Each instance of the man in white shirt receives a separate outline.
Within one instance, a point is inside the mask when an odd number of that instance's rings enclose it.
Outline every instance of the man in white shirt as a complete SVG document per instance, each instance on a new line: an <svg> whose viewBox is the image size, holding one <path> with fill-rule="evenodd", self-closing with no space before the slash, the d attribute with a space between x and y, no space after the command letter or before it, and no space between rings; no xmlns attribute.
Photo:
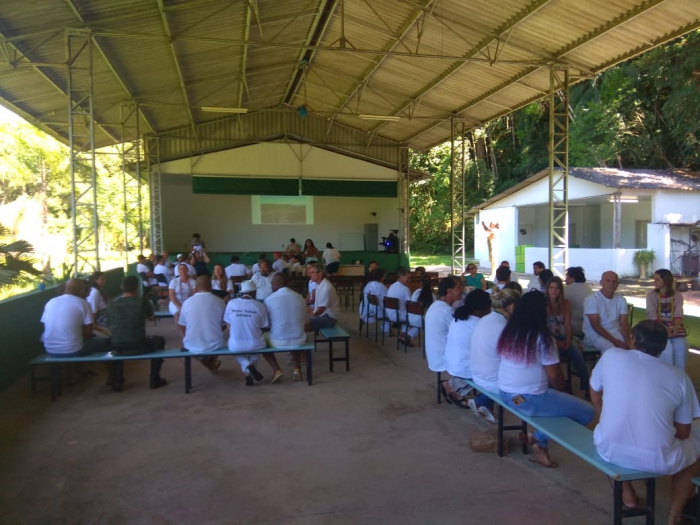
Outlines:
<svg viewBox="0 0 700 525"><path fill-rule="evenodd" d="M309 279L307 287L308 293L306 300L306 304L310 306L314 304L315 292L317 285L315 282L310 279L310 271L317 265L316 261L306 263L305 270L306 275Z"/></svg>
<svg viewBox="0 0 700 525"><path fill-rule="evenodd" d="M332 283L325 278L325 270L322 264L315 263L308 272L310 280L316 284L314 304L309 312L310 316L306 324L306 330L311 331L316 331L322 328L334 327L340 314L339 302L336 290Z"/></svg>
<svg viewBox="0 0 700 525"><path fill-rule="evenodd" d="M231 277L245 277L251 273L248 269L244 264L240 263L240 258L234 254L231 259L231 264L225 268L226 277L230 280Z"/></svg>
<svg viewBox="0 0 700 525"><path fill-rule="evenodd" d="M267 344L262 332L269 327L269 321L267 309L262 302L255 300L256 286L252 279L241 283L240 296L228 302L224 313L224 320L230 328L230 334L228 344L229 350L238 354L236 358L240 365L245 377L246 386L254 386L254 380L259 382L265 379L255 366L260 354L247 354L246 352L266 348ZM283 375L273 354L265 353L264 358L274 370L273 383L279 381Z"/></svg>
<svg viewBox="0 0 700 525"><path fill-rule="evenodd" d="M438 287L438 300L432 303L425 314L425 351L429 369L435 372L446 372L447 364L445 354L446 342L450 323L454 321L452 305L461 298L463 288L461 280L448 275L440 281Z"/></svg>
<svg viewBox="0 0 700 525"><path fill-rule="evenodd" d="M210 276L199 276L196 281L196 291L194 295L182 303L178 324L182 327L183 335L183 350L189 351L193 353L204 353L225 347L222 328L225 303L222 299L212 294L211 280ZM197 359L214 374L221 365L220 360L215 356L203 356Z"/></svg>
<svg viewBox="0 0 700 525"><path fill-rule="evenodd" d="M90 307L85 298L87 294L87 282L79 279L71 279L66 283L65 294L49 300L45 306L41 321L45 325L41 340L47 353L61 357L86 355L97 352L107 352L110 346L109 339L93 337L93 315Z"/></svg>
<svg viewBox="0 0 700 525"><path fill-rule="evenodd" d="M700 408L693 383L684 371L657 359L666 346L668 336L665 328L658 322L646 320L637 324L631 331L632 350L610 349L603 354L593 370L590 382L592 401L600 416L600 420L594 431L594 442L601 458L627 468L672 476L671 505L669 523L679 523L684 505L694 491L691 479L700 474ZM637 506L637 498L631 482L622 482L623 503L631 508Z"/></svg>
<svg viewBox="0 0 700 525"><path fill-rule="evenodd" d="M597 292L593 293L584 300L584 312L583 331L585 336L584 344L595 347L602 352L615 347L626 349L630 349L630 329L628 319L628 308L624 296L615 292L620 282L616 272L608 271L603 274L600 283L602 288Z"/></svg>
<svg viewBox="0 0 700 525"><path fill-rule="evenodd" d="M274 260L272 264L272 271L276 273L277 272L282 272L286 267L287 269L287 264L283 257L282 252L274 252L273 256Z"/></svg>
<svg viewBox="0 0 700 525"><path fill-rule="evenodd" d="M257 262L253 264L252 269L252 274L256 274L259 270L259 265L261 261L266 260L266 255L265 253L261 253L260 252L259 257Z"/></svg>
<svg viewBox="0 0 700 525"><path fill-rule="evenodd" d="M406 301L411 301L411 294L410 290L406 284L410 276L410 272L405 267L400 267L397 271L397 281L390 286L385 296L398 299L398 317L399 321L406 321ZM412 338L418 334L418 328L410 326L403 325L407 330L398 334L399 339L404 345L412 346ZM395 313L391 310L384 313L393 321ZM390 322L384 322L384 332L390 332Z"/></svg>
<svg viewBox="0 0 700 525"><path fill-rule="evenodd" d="M272 276L270 273L270 262L265 259L259 261L258 272L254 273L251 279L256 284L256 300L262 301L269 296L272 292L271 282Z"/></svg>
<svg viewBox="0 0 700 525"><path fill-rule="evenodd" d="M510 282L511 272L510 268L505 266L499 266L496 271L495 275L496 279L495 285L500 289L503 289L506 284ZM487 290L489 294L493 293L491 289Z"/></svg>
<svg viewBox="0 0 700 525"><path fill-rule="evenodd" d="M305 325L307 317L305 300L301 295L288 287L289 279L284 273L275 273L272 277L272 287L273 293L266 298L264 302L268 312L270 324L269 340L271 345L275 347L294 347L306 344L306 336ZM301 363L303 352L293 352L294 365L293 380L297 381L302 379L301 370Z"/></svg>
<svg viewBox="0 0 700 525"><path fill-rule="evenodd" d="M143 281L143 285L147 287L150 286L158 285L158 282L151 268L147 265L147 261L144 255L140 254L137 259L138 259L136 270L141 276Z"/></svg>
<svg viewBox="0 0 700 525"><path fill-rule="evenodd" d="M533 265L533 273L535 277L530 280L525 290L526 292L535 289L542 291L542 287L540 283L539 276L540 272L545 269L544 263L540 261L536 261Z"/></svg>
<svg viewBox="0 0 700 525"><path fill-rule="evenodd" d="M157 258L157 263L153 269L153 273L156 277L156 279L159 283L163 283L166 287L174 277L174 274L171 270L166 263L167 259L163 254ZM162 275L163 277L159 279L158 275Z"/></svg>
<svg viewBox="0 0 700 525"><path fill-rule="evenodd" d="M584 318L583 307L584 300L593 292L590 286L586 283L586 279L584 271L582 267L571 267L566 269L565 280L566 284L565 293L565 297L570 303L572 330L575 337L583 338L583 322Z"/></svg>

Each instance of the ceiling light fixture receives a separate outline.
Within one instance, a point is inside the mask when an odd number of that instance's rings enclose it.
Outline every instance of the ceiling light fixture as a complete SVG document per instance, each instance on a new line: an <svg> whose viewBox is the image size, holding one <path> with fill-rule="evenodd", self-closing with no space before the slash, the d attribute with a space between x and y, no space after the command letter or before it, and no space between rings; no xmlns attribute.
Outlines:
<svg viewBox="0 0 700 525"><path fill-rule="evenodd" d="M360 114L358 115L360 119L367 120L393 121L401 121L401 116L383 115Z"/></svg>
<svg viewBox="0 0 700 525"><path fill-rule="evenodd" d="M638 197L634 196L620 196L619 199L620 203L638 203L639 201ZM614 203L615 201L615 196L611 195L608 200L609 202Z"/></svg>
<svg viewBox="0 0 700 525"><path fill-rule="evenodd" d="M205 112L225 113L240 114L246 114L249 109L245 108L221 107L201 107L200 109Z"/></svg>

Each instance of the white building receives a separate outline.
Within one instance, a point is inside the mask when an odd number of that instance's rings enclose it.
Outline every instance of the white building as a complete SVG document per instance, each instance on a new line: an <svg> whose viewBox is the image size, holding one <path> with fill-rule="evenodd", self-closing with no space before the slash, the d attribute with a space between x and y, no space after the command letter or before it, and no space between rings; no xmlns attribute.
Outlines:
<svg viewBox="0 0 700 525"><path fill-rule="evenodd" d="M613 270L622 276L637 275L637 270L633 263L634 252L639 249L655 250L656 257L653 268L668 268L680 275L698 275L698 240L700 236L700 173L683 170L622 170L606 168L569 168L569 266L583 266L589 279L598 279L605 270ZM482 267L490 267L487 244L487 233L483 225L498 224L493 245L495 265L506 259L516 271L531 272L532 262L541 261L548 267L549 223L549 187L548 170L544 170L469 211L474 217L474 252ZM527 245L524 260L516 267L516 249L517 245ZM618 194L620 204L615 203Z"/></svg>

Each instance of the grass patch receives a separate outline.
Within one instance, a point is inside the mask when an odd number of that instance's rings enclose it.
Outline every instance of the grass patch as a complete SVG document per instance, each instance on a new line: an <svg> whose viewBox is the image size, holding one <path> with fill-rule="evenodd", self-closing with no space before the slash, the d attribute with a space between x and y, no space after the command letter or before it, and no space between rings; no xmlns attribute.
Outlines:
<svg viewBox="0 0 700 525"><path fill-rule="evenodd" d="M410 265L412 268L418 266L451 266L451 255L447 254L422 254L410 253ZM471 254L467 254L467 258L469 261L472 257Z"/></svg>

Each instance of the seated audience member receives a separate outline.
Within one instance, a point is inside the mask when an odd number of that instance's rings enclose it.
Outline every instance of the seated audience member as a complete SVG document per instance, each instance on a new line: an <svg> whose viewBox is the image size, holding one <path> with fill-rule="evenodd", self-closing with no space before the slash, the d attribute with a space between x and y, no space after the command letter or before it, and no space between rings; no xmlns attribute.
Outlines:
<svg viewBox="0 0 700 525"><path fill-rule="evenodd" d="M306 330L311 331L316 331L321 329L335 326L340 313L340 309L339 302L336 290L332 283L324 276L324 268L322 264L317 263L309 272L309 278L316 283L316 288L314 294L314 303L313 307L309 309L309 318L306 323Z"/></svg>
<svg viewBox="0 0 700 525"><path fill-rule="evenodd" d="M565 353L574 367L580 380L580 386L582 390L588 391L588 383L589 373L580 349L573 341L573 332L571 324L571 313L569 301L565 298L563 283L559 277L551 277L546 285L546 292L547 304L546 308L547 324L550 332L555 339L560 355Z"/></svg>
<svg viewBox="0 0 700 525"><path fill-rule="evenodd" d="M317 262L320 255L319 250L315 246L311 239L306 239L303 254L305 263L307 264L310 262Z"/></svg>
<svg viewBox="0 0 700 525"><path fill-rule="evenodd" d="M136 270L141 276L144 287L157 286L158 282L151 268L147 265L147 260L143 254L137 256L138 261Z"/></svg>
<svg viewBox="0 0 700 525"><path fill-rule="evenodd" d="M157 263L154 268L153 272L159 284L167 285L174 277L174 274L170 267L167 264L167 257L164 255L162 255L157 258Z"/></svg>
<svg viewBox="0 0 700 525"><path fill-rule="evenodd" d="M288 267L283 258L283 253L278 251L273 253L274 260L272 264L272 273L281 272Z"/></svg>
<svg viewBox="0 0 700 525"><path fill-rule="evenodd" d="M198 252L203 255L206 250L206 244L201 238L200 234L194 233L192 236L191 251Z"/></svg>
<svg viewBox="0 0 700 525"><path fill-rule="evenodd" d="M288 268L289 270L288 275L300 275L303 273L302 266L299 261L299 255L293 255L295 256L290 256L289 261Z"/></svg>
<svg viewBox="0 0 700 525"><path fill-rule="evenodd" d="M586 282L585 274L582 267L570 267L566 269L565 280L566 284L565 295L570 304L571 314L571 319L573 334L580 339L583 339L583 323L584 319L583 304L587 296L593 293L591 287Z"/></svg>
<svg viewBox="0 0 700 525"><path fill-rule="evenodd" d="M477 266L473 263L469 263L466 268L465 272L463 274L465 277L465 284L468 290L477 289L486 290L487 286L486 281L482 273L477 273Z"/></svg>
<svg viewBox="0 0 700 525"><path fill-rule="evenodd" d="M226 277L230 280L231 277L244 277L250 275L251 272L248 269L244 264L240 263L240 258L234 254L231 259L231 264L225 268Z"/></svg>
<svg viewBox="0 0 700 525"><path fill-rule="evenodd" d="M510 282L506 283L503 289L510 289L515 291L522 295L523 291L523 289L521 285L516 281L508 281Z"/></svg>
<svg viewBox="0 0 700 525"><path fill-rule="evenodd" d="M411 296L411 301L418 302L423 306L423 312L427 311L431 304L437 300L437 298L432 290L432 282L430 278L423 277L422 282L422 286L414 291ZM423 318L417 314L408 314L409 327L419 328L423 329Z"/></svg>
<svg viewBox="0 0 700 525"><path fill-rule="evenodd" d="M384 313L383 300L387 293L387 289L384 284L385 272L382 268L377 268L371 272L369 281L364 288L362 294L363 308L360 309L360 318L363 322L368 323L376 322L376 319L384 317ZM378 304L376 306L369 303L368 294L376 296Z"/></svg>
<svg viewBox="0 0 700 525"><path fill-rule="evenodd" d="M445 356L448 372L452 377L443 385L452 401L462 408L469 409L470 406L466 397L472 389L465 380L472 379L470 367L471 341L474 330L480 319L491 312L491 298L484 290L478 289L469 293L464 300L464 304L454 311L454 322L450 323L446 341Z"/></svg>
<svg viewBox="0 0 700 525"><path fill-rule="evenodd" d="M603 274L600 282L601 286L600 290L589 295L584 302L584 320L583 324L584 344L595 347L602 352L610 348L616 347L626 349L630 349L630 329L628 319L628 308L624 297L616 292L619 282L618 275L610 270Z"/></svg>
<svg viewBox="0 0 700 525"><path fill-rule="evenodd" d="M235 357L245 375L246 386L254 386L254 380L260 382L265 378L255 367L260 354L247 354L246 352L263 349L267 344L263 335L263 330L269 327L269 321L267 309L262 302L255 300L256 288L252 279L241 283L240 297L232 299L226 306L224 318L230 329L228 345L230 351L240 354ZM276 382L281 379L282 373L273 354L262 354L275 371L272 382Z"/></svg>
<svg viewBox="0 0 700 525"><path fill-rule="evenodd" d="M306 343L305 325L307 317L306 302L302 296L288 287L289 279L286 274L277 272L272 277L272 294L267 297L264 302L268 312L270 326L269 339L271 346L280 348L301 346ZM304 352L292 352L294 362L293 381L298 381L302 379L301 364Z"/></svg>
<svg viewBox="0 0 700 525"><path fill-rule="evenodd" d="M546 284L553 276L553 271L546 269L542 269L538 275L538 284L537 288L531 288L527 290L527 292L535 290L539 291L544 294L546 289Z"/></svg>
<svg viewBox="0 0 700 525"><path fill-rule="evenodd" d="M97 352L105 352L109 350L109 339L94 337L93 330L93 316L89 303L84 299L87 295L87 282L79 279L70 279L66 284L65 293L48 301L45 305L41 320L44 325L44 331L41 337L46 353L62 357L86 355Z"/></svg>
<svg viewBox="0 0 700 525"><path fill-rule="evenodd" d="M510 282L511 272L509 268L504 266L500 266L496 271L496 282L494 286L491 290L487 290L490 294L497 289L502 290L505 285Z"/></svg>
<svg viewBox="0 0 700 525"><path fill-rule="evenodd" d="M298 256L301 252L301 247L297 244L295 239L291 238L289 243L285 249L285 253L290 257L294 256Z"/></svg>
<svg viewBox="0 0 700 525"><path fill-rule="evenodd" d="M115 355L133 355L148 354L165 347L165 339L160 336L147 336L145 322L154 318L154 311L150 302L139 297L138 280L135 276L126 276L123 280L121 286L123 295L110 303L106 309L111 331L111 352ZM167 380L161 377L160 373L163 363L163 359L151 359L150 384L150 389L157 389L167 384ZM110 362L107 384L111 385L114 381L114 364Z"/></svg>
<svg viewBox="0 0 700 525"><path fill-rule="evenodd" d="M259 265L261 261L266 260L267 262L266 254L264 253L260 253L258 257L258 261L253 265L252 270L252 274L258 273L259 269Z"/></svg>
<svg viewBox="0 0 700 525"><path fill-rule="evenodd" d="M561 370L556 346L547 326L545 317L546 299L543 293L533 291L522 296L501 334L498 343L498 350L501 360L498 373L498 383L501 399L507 406L532 416L569 417L583 426L591 422L595 414L593 406L585 401L564 392L565 380ZM556 463L551 460L548 451L548 436L537 430L521 438L527 439L533 449L535 462L547 467L557 467Z"/></svg>
<svg viewBox="0 0 700 525"><path fill-rule="evenodd" d="M152 271L157 263L157 256L155 253L151 252L148 257L146 263L148 267L149 267Z"/></svg>
<svg viewBox="0 0 700 525"><path fill-rule="evenodd" d="M539 279L539 275L541 271L545 269L544 263L540 261L536 261L533 265L533 270L534 278L530 280L526 288L527 291L530 291L534 289L544 292Z"/></svg>
<svg viewBox="0 0 700 525"><path fill-rule="evenodd" d="M221 299L226 300L229 298L229 294L233 292L233 285L230 280L226 277L224 268L222 264L216 264L214 267L214 271L211 280L211 289L213 294Z"/></svg>
<svg viewBox="0 0 700 525"><path fill-rule="evenodd" d="M176 258L176 263L174 266L174 270L177 275L179 275L178 270L177 271L178 266L184 264L188 271L188 275L193 278L197 277L196 276L196 271L193 266L189 264L188 259L184 254L178 254Z"/></svg>
<svg viewBox="0 0 700 525"><path fill-rule="evenodd" d="M272 293L271 281L272 277L270 270L271 266L269 261L264 259L259 261L258 266L258 270L250 279L256 284L256 298L258 301L262 301Z"/></svg>
<svg viewBox="0 0 700 525"><path fill-rule="evenodd" d="M506 260L505 260L500 263L499 267L502 267L510 269L510 265L508 261Z"/></svg>
<svg viewBox="0 0 700 525"><path fill-rule="evenodd" d="M184 302L181 309L178 324L182 327L183 339L183 350L195 353L204 353L224 348L224 339L222 329L224 311L226 306L223 300L212 293L212 282L210 276L199 276L196 281L196 290L193 296ZM216 356L204 356L197 358L210 372L214 373L219 369L221 362Z"/></svg>
<svg viewBox="0 0 700 525"><path fill-rule="evenodd" d="M308 306L313 305L315 297L315 292L317 285L314 281L310 280L309 273L311 269L315 267L316 263L315 261L312 261L305 264L305 272L306 276L309 280L307 284L307 293L306 302Z"/></svg>
<svg viewBox="0 0 700 525"><path fill-rule="evenodd" d="M694 492L693 477L700 475L700 408L693 383L684 371L657 358L666 346L668 337L666 329L657 321L643 320L634 327L631 334L632 350L610 349L603 354L593 370L591 378L591 398L601 418L594 432L594 442L601 457L609 462L631 469L646 471L661 475L671 475L671 500L669 524L679 524L684 505ZM622 498L625 505L632 508L638 506L637 497L631 482L622 482Z"/></svg>
<svg viewBox="0 0 700 525"><path fill-rule="evenodd" d="M397 271L397 281L392 284L386 293L386 297L395 298L398 300L398 318L401 322L406 319L406 301L411 301L411 292L407 285L410 273L406 268L400 267ZM404 345L412 346L412 338L418 334L418 329L414 327L404 325L400 325L407 331L401 332L397 336ZM384 332L390 332L391 322L384 322Z"/></svg>
<svg viewBox="0 0 700 525"><path fill-rule="evenodd" d="M666 327L669 338L666 348L660 355L661 360L684 370L687 350L688 346L683 323L683 295L676 292L675 280L673 274L668 269L659 269L653 274L654 284L654 290L648 293L646 297L646 315L647 319L658 321Z"/></svg>
<svg viewBox="0 0 700 525"><path fill-rule="evenodd" d="M371 261L368 265L368 270L364 278L364 280L360 290L361 300L360 298L361 304L364 296L364 289L369 282L373 279L373 271L380 267L376 261Z"/></svg>
<svg viewBox="0 0 700 525"><path fill-rule="evenodd" d="M461 297L462 289L458 282L451 275L440 280L438 287L438 299L432 303L425 314L425 352L429 369L434 372L443 372L447 370L447 364L445 354L445 347L450 324L454 319L452 305ZM442 394L450 404L451 402L444 385L441 385Z"/></svg>
<svg viewBox="0 0 700 525"><path fill-rule="evenodd" d="M335 275L338 271L341 259L341 255L339 251L329 242L326 243L326 248L323 253L322 258L328 275Z"/></svg>
<svg viewBox="0 0 700 525"><path fill-rule="evenodd" d="M177 267L178 272L178 276L171 281L169 285L169 311L174 317L175 322L178 323L179 315L183 303L195 293L196 287L195 281L189 277L187 266L182 264Z"/></svg>
<svg viewBox="0 0 700 525"><path fill-rule="evenodd" d="M88 280L90 291L86 300L90 306L94 317L95 330L102 332L105 337L109 335L108 329L107 311L106 311L109 300L104 288L106 284L106 277L103 272L97 271L92 274Z"/></svg>
<svg viewBox="0 0 700 525"><path fill-rule="evenodd" d="M469 365L473 381L480 390L494 394L499 394L498 381L498 370L500 366L500 357L497 350L498 340L520 297L520 293L512 289L505 288L491 294L491 312L480 319L474 328L471 341ZM473 400L467 401L475 415L482 416L492 423L496 423L497 419L493 416L494 402L487 396L480 392Z"/></svg>

